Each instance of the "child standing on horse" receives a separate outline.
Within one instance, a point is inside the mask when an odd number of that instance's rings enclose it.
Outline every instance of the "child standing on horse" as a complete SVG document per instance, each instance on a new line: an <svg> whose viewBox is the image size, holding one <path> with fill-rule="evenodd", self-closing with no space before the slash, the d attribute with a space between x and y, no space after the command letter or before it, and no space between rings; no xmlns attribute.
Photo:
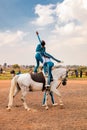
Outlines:
<svg viewBox="0 0 87 130"><path fill-rule="evenodd" d="M46 54L46 49L45 44L46 44L44 40L41 40L38 32L36 32L36 34L40 43L37 45L36 49L36 53L35 57L36 61L36 65L34 69L34 73L37 73L38 68L40 64L40 61L43 65L43 67L45 75L48 74L48 79L46 85L46 87L50 87L50 84L52 80L53 82L53 77L51 72L52 70L53 65L54 67L54 63L50 60L52 59L56 61L57 62L61 62L61 61L55 58L51 55L47 53ZM58 105L55 103L54 102L53 92L48 93L50 94L53 105ZM43 106L45 103L46 93L44 93Z"/></svg>
<svg viewBox="0 0 87 130"><path fill-rule="evenodd" d="M35 57L36 61L36 65L34 69L34 71L36 74L39 67L40 63L40 61L43 65L45 75L47 73L48 73L48 77L47 86L50 86L50 83L53 79L51 71L53 66L54 66L54 63L50 60L52 59L56 61L57 62L61 63L61 61L55 58L51 55L47 53L46 54L46 49L45 44L46 44L44 40L41 40L38 32L36 32L36 34L40 43L37 45L36 49L36 53Z"/></svg>

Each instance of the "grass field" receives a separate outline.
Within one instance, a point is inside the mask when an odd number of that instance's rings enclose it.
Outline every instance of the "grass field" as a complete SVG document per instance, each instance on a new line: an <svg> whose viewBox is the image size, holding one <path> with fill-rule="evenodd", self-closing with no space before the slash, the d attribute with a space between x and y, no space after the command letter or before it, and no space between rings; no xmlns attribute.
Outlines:
<svg viewBox="0 0 87 130"><path fill-rule="evenodd" d="M12 79L12 76L10 72L12 69L9 69L5 70L5 73L0 74L0 80L7 80ZM23 69L22 68L21 73L26 73L30 72L30 69ZM20 71L18 69L14 69L16 74L18 73L16 72Z"/></svg>
<svg viewBox="0 0 87 130"><path fill-rule="evenodd" d="M10 72L7 72L3 74L0 74L0 80L8 80L12 79L12 74L11 76ZM69 79L87 79L87 76L83 75L82 78L78 77L77 78L74 74L73 76L69 75L68 78ZM28 72L26 71L24 72L22 73L24 73Z"/></svg>

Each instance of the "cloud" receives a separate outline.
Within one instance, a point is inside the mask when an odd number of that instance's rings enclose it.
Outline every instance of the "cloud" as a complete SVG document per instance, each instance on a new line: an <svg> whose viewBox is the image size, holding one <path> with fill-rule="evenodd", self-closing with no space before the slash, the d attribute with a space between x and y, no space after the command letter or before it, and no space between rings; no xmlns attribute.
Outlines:
<svg viewBox="0 0 87 130"><path fill-rule="evenodd" d="M51 38L50 36L50 42L54 41L56 44L56 41L58 41L64 44L65 41L68 45L72 43L73 41L73 44L86 44L87 38L87 0L77 0L79 1L71 0L65 0L61 3L58 3L54 5L47 5L45 6L41 5L37 5L35 9L35 11L38 15L39 14L35 21L37 25L42 26L42 27L46 25L46 26L50 24L50 27L52 24L51 32L53 33L52 36ZM41 20L41 21L39 20L43 17L45 18ZM50 20L50 18L51 16L52 20ZM49 23L49 19L50 21ZM54 38L55 37L57 38Z"/></svg>
<svg viewBox="0 0 87 130"><path fill-rule="evenodd" d="M85 0L78 0L76 3L75 0L71 1L73 0L66 0L62 3L61 4L57 4L56 9L56 15L58 16L56 24L55 25L54 24L55 28L54 30L55 34L58 34L64 37L63 38L65 38L70 41L70 39L72 39L70 43L73 41L73 43L78 44L86 44L87 37L86 39L87 31L87 25L86 27L87 19L87 1ZM62 39L64 40L66 39Z"/></svg>
<svg viewBox="0 0 87 130"><path fill-rule="evenodd" d="M58 3L56 9L56 13L58 17L58 20L60 21L57 21L65 24L68 22L72 22L76 25L80 23L83 23L85 19L87 21L86 17L87 15L87 10L86 6L83 5L87 5L87 4L86 0L79 0L76 2L75 0L71 1L73 0L65 0L63 3L59 4Z"/></svg>
<svg viewBox="0 0 87 130"><path fill-rule="evenodd" d="M35 11L35 15L36 13L38 17L34 20L36 21L31 22L34 24L40 26L44 26L54 23L55 21L53 16L55 12L53 11L55 6L56 5L51 4L47 5L42 5L38 4L37 6L36 4Z"/></svg>
<svg viewBox="0 0 87 130"><path fill-rule="evenodd" d="M52 31L54 32L63 35L61 34L69 35L74 36L72 35L77 35L77 31L79 34L79 31L83 33L86 33L87 33L86 31L84 32L84 29L87 29L86 22L87 24L87 0L77 0L79 1L71 0L65 0L61 3L58 3L54 5L55 4L43 5L39 5L41 4L36 5L35 10L35 14L36 12L37 16L35 20L35 21L31 22L38 26L43 27L49 25L53 25L53 29ZM81 36L81 33L80 34Z"/></svg>
<svg viewBox="0 0 87 130"><path fill-rule="evenodd" d="M16 64L14 63L21 64L35 64L33 60L34 60L34 51L31 50L35 50L35 46L32 43L32 41L30 42L31 39L30 34L29 32L26 32L19 30L13 32L9 30L8 30L4 32L0 32L0 54L1 58L0 59L0 63L4 62L2 63L6 62L10 64Z"/></svg>
<svg viewBox="0 0 87 130"><path fill-rule="evenodd" d="M83 0L83 6L86 10L87 8L87 0Z"/></svg>
<svg viewBox="0 0 87 130"><path fill-rule="evenodd" d="M15 45L25 42L23 41L24 37L28 34L22 31L18 30L14 32L12 32L9 30L8 30L4 32L0 32L0 46L6 45L11 46L15 46Z"/></svg>

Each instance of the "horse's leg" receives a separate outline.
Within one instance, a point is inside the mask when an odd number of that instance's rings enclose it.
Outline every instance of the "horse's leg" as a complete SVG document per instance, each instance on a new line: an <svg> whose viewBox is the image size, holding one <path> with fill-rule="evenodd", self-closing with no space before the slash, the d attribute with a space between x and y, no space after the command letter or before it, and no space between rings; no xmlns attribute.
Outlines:
<svg viewBox="0 0 87 130"><path fill-rule="evenodd" d="M14 92L16 87L15 80L12 80L11 83L11 85L9 93L9 97L8 108L6 109L11 110L12 104L13 106L13 98Z"/></svg>
<svg viewBox="0 0 87 130"><path fill-rule="evenodd" d="M14 97L17 95L20 90L21 89L17 86L15 89L13 96Z"/></svg>
<svg viewBox="0 0 87 130"><path fill-rule="evenodd" d="M52 86L52 89L51 89L54 93L58 95L58 97L61 108L63 107L63 103L61 95L58 89L55 88L57 87Z"/></svg>
<svg viewBox="0 0 87 130"><path fill-rule="evenodd" d="M22 89L22 95L21 99L23 102L24 107L28 112L30 109L27 104L25 100L25 99L27 92L27 87L23 86L22 85L21 91Z"/></svg>

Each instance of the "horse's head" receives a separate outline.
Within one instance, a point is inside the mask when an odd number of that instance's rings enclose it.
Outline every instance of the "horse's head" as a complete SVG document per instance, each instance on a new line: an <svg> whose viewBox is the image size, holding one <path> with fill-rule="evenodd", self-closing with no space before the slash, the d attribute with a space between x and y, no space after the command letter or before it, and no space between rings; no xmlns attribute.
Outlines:
<svg viewBox="0 0 87 130"><path fill-rule="evenodd" d="M68 72L66 68L55 68L57 69L53 70L53 77L57 79L61 79L61 81L62 85L66 85L67 83L67 76Z"/></svg>
<svg viewBox="0 0 87 130"><path fill-rule="evenodd" d="M62 84L64 87L67 83L68 71L67 69L64 74L63 76L62 74Z"/></svg>
<svg viewBox="0 0 87 130"><path fill-rule="evenodd" d="M62 84L64 87L67 83L67 79L65 78L63 79L62 80Z"/></svg>

